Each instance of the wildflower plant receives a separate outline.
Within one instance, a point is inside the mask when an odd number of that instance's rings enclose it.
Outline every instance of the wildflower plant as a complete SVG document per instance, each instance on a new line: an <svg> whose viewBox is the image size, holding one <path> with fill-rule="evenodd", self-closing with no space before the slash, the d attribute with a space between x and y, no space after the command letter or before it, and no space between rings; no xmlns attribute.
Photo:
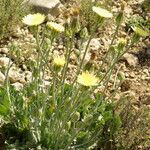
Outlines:
<svg viewBox="0 0 150 150"><path fill-rule="evenodd" d="M109 48L105 58L107 60L112 52L113 50L113 55L107 64L108 65L105 73L103 73L103 66L105 66L106 61L103 62L99 69L92 72L87 70L85 71L84 59L88 51L89 44L94 36L96 29L108 19L113 18L113 14L109 11L97 6L92 6L91 10L98 20L94 22L95 26L90 33L81 35L89 35L85 38L89 38L82 57L78 59L78 60L75 72L71 71L71 80L68 81L68 75L69 66L71 62L70 58L73 53L76 42L76 33L80 30L82 30L82 25L78 14L68 22L66 24L62 25L53 21L45 23L45 16L41 14L31 14L24 17L22 21L24 24L28 25L36 39L36 62L32 69L33 73L31 82L26 84L23 89L18 92L6 82L5 87L0 89L0 96L2 100L0 103L0 114L3 121L3 133L8 125L14 128L12 129L7 129L10 133L6 141L8 147L14 144L17 147L32 149L50 149L55 150L62 149L66 150L71 149L86 149L97 146L98 143L103 141L105 136L108 142L121 125L120 118L114 112L113 102L111 102L111 97L106 97L104 90L107 89L110 78L115 65L122 56L135 42L135 40L131 39L131 43L126 42L126 40L121 40L116 46L114 42L117 36L121 21L116 22L116 30L114 34ZM64 54L54 54L53 46L57 39L61 38L63 34L65 47ZM48 86L45 85L45 76L48 74L50 78ZM49 46L47 43L46 38L50 39ZM105 87L102 91L98 88ZM85 36L81 36L82 40L84 40ZM83 47L81 42L79 49ZM14 136L14 129L17 134ZM107 137L109 131L110 138Z"/></svg>

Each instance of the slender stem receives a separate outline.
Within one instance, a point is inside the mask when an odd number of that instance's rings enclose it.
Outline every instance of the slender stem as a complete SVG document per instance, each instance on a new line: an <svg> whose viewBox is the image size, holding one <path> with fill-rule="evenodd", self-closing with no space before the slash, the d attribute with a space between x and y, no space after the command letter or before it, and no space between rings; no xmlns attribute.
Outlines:
<svg viewBox="0 0 150 150"><path fill-rule="evenodd" d="M52 100L53 99L54 108L55 107L57 106L56 97L55 98L56 94L55 96L56 92L55 94L56 90L56 78L57 74L54 68L53 79L53 83L52 87L53 91L52 89L53 93L52 96L53 96Z"/></svg>
<svg viewBox="0 0 150 150"><path fill-rule="evenodd" d="M114 81L113 89L115 89L117 77L121 67L121 65L117 70Z"/></svg>
<svg viewBox="0 0 150 150"><path fill-rule="evenodd" d="M116 27L113 37L109 46L109 48L112 46L117 35L119 30L120 24ZM109 50L103 59L104 60L97 72L101 72L100 71L103 67L104 63L106 60L108 56L109 52Z"/></svg>
<svg viewBox="0 0 150 150"><path fill-rule="evenodd" d="M86 46L85 51L82 58L79 66L77 72L77 76L79 74L81 69L82 69L83 63L85 59L89 46L92 39L92 35L91 35Z"/></svg>
<svg viewBox="0 0 150 150"><path fill-rule="evenodd" d="M70 41L66 44L68 44L66 54L66 63L63 69L62 74L61 90L62 96L63 98L64 93L64 89L65 83L64 85L67 73L68 65L69 65L70 57L72 51L73 41L74 38L72 36L72 38L68 40Z"/></svg>
<svg viewBox="0 0 150 150"><path fill-rule="evenodd" d="M65 116L61 116L65 118L59 118L63 120L61 120L62 122L62 126L58 129L56 137L57 137L59 133L61 136L61 134L65 126L68 121L76 111L78 107L75 107L79 105L78 104L76 105L71 105L73 106L69 109L70 108L65 108L67 109L67 113ZM84 97L83 96L83 94L87 93L85 92L86 93L82 92L77 96L78 95L74 95L77 97L74 97L74 101L76 102L80 102L81 104L80 98ZM56 148L58 146L58 142L59 142L57 139L55 146L56 144Z"/></svg>

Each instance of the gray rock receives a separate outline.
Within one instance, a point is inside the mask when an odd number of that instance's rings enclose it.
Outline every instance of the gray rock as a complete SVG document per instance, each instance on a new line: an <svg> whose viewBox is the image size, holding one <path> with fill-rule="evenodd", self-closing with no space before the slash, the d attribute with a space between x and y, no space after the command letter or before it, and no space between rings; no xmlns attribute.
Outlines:
<svg viewBox="0 0 150 150"><path fill-rule="evenodd" d="M8 67L8 65L12 63L10 59L7 57L0 57L0 66L3 67Z"/></svg>
<svg viewBox="0 0 150 150"><path fill-rule="evenodd" d="M88 52L89 51L95 51L99 50L99 49L101 46L99 39L100 38L93 38L90 43L89 46ZM87 45L88 41L87 41L83 43L83 49L85 49Z"/></svg>
<svg viewBox="0 0 150 150"><path fill-rule="evenodd" d="M132 78L135 78L135 73L134 72L130 72L129 76Z"/></svg>
<svg viewBox="0 0 150 150"><path fill-rule="evenodd" d="M45 13L49 13L49 12L54 14L55 13L57 12L58 14L58 9L61 4L59 0L25 0L26 3L27 1L29 5L33 7L33 8L36 12Z"/></svg>
<svg viewBox="0 0 150 150"><path fill-rule="evenodd" d="M91 57L90 53L87 52L84 59L83 64L85 65L89 62ZM82 51L80 55L80 59L83 59L84 51Z"/></svg>
<svg viewBox="0 0 150 150"><path fill-rule="evenodd" d="M15 87L14 88L18 91L22 89L23 88L23 84L18 82L14 83L11 85Z"/></svg>
<svg viewBox="0 0 150 150"><path fill-rule="evenodd" d="M8 76L11 83L17 83L15 82L25 83L24 75L19 73L19 71L13 68L12 67L9 71Z"/></svg>
<svg viewBox="0 0 150 150"><path fill-rule="evenodd" d="M25 71L24 74L25 77L27 82L31 82L32 80L32 72L28 71Z"/></svg>
<svg viewBox="0 0 150 150"><path fill-rule="evenodd" d="M147 75L145 76L149 76L150 74L148 69L144 69L143 72L145 74Z"/></svg>
<svg viewBox="0 0 150 150"><path fill-rule="evenodd" d="M7 54L9 51L9 49L5 47L4 48L0 48L0 53L2 53Z"/></svg>
<svg viewBox="0 0 150 150"><path fill-rule="evenodd" d="M127 53L123 55L123 59L127 61L128 65L134 67L138 64L138 57L135 56L135 55L128 53Z"/></svg>

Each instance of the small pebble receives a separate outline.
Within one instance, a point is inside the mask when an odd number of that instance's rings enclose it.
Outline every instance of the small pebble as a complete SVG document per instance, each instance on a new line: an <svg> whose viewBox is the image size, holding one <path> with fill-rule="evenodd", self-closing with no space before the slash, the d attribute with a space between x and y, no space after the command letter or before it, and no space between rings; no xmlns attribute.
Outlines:
<svg viewBox="0 0 150 150"><path fill-rule="evenodd" d="M143 72L144 73L148 76L150 75L149 72L149 70L148 69L144 69Z"/></svg>

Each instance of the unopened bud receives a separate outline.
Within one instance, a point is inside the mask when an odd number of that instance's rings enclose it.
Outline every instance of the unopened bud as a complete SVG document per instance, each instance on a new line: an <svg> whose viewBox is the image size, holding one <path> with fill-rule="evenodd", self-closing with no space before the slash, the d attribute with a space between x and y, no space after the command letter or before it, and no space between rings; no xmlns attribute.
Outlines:
<svg viewBox="0 0 150 150"><path fill-rule="evenodd" d="M75 122L79 120L80 118L80 113L79 112L75 112L72 117L72 121Z"/></svg>
<svg viewBox="0 0 150 150"><path fill-rule="evenodd" d="M124 48L127 43L127 40L123 38L120 38L119 41L118 47L117 48L118 52L124 51L123 50Z"/></svg>
<svg viewBox="0 0 150 150"><path fill-rule="evenodd" d="M123 19L123 11L122 11L117 15L116 20L116 24L119 25L122 23Z"/></svg>
<svg viewBox="0 0 150 150"><path fill-rule="evenodd" d="M121 44L126 45L127 41L125 38L120 38L119 40L119 44L120 42Z"/></svg>
<svg viewBox="0 0 150 150"><path fill-rule="evenodd" d="M80 33L80 37L84 39L85 39L89 36L87 28L86 27L82 29Z"/></svg>
<svg viewBox="0 0 150 150"><path fill-rule="evenodd" d="M124 10L127 5L127 3L123 0L121 3L121 10Z"/></svg>

